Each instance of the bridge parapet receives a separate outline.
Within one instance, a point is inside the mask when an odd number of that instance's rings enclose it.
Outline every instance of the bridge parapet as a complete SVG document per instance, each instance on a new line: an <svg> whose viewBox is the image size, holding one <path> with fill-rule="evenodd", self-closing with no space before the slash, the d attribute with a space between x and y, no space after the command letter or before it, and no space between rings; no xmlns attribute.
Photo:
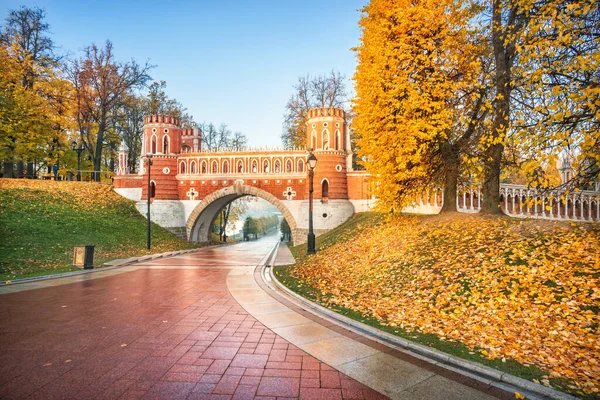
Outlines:
<svg viewBox="0 0 600 400"><path fill-rule="evenodd" d="M181 127L181 120L172 116L164 115L149 115L144 117L144 124L167 124L174 125L178 127Z"/></svg>

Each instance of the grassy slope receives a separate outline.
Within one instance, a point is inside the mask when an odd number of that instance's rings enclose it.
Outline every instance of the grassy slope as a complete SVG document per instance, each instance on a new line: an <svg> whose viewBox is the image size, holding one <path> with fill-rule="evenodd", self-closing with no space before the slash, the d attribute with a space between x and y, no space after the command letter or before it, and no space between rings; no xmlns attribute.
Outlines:
<svg viewBox="0 0 600 400"><path fill-rule="evenodd" d="M421 332L417 330L404 329L398 326L391 326L371 315L353 310L327 301L331 296L308 284L305 279L298 279L294 274L294 266L275 267L275 274L282 283L295 292L311 300L327 307L341 314L400 337L470 360L504 371L529 380L541 381L549 377L547 372L533 365L525 365L505 357L503 362L500 358L490 359L482 354L480 348L470 348L459 342L446 339L442 340L438 335ZM373 213L365 213L356 215L344 224L333 230L322 235L317 238L317 248L322 254L330 247L351 242L354 236L358 235L364 227L386 226L385 219L380 215ZM574 394L583 398L596 398L595 395L585 394L571 386L572 381L559 378L551 378L549 383L557 389ZM306 245L300 245L290 248L297 261L297 265L316 266L311 258L306 255Z"/></svg>
<svg viewBox="0 0 600 400"><path fill-rule="evenodd" d="M0 281L76 270L71 265L73 247L79 245L95 245L95 266L99 267L109 260L146 254L146 220L136 209L133 202L123 198L111 190L110 186L80 182L62 182L0 179ZM192 248L197 246L180 239L157 225L152 224L152 253Z"/></svg>

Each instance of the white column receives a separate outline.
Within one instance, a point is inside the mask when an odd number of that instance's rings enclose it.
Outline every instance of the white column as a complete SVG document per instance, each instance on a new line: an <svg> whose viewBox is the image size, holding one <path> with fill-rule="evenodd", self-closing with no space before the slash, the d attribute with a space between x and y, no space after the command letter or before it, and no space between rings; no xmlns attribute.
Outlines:
<svg viewBox="0 0 600 400"><path fill-rule="evenodd" d="M542 218L545 218L545 197L542 196L541 201L542 199Z"/></svg>
<svg viewBox="0 0 600 400"><path fill-rule="evenodd" d="M519 190L519 215L523 216L524 215L523 210L523 205L522 201L524 194L523 189Z"/></svg>
<svg viewBox="0 0 600 400"><path fill-rule="evenodd" d="M512 196L512 205L511 214L515 215L515 192L513 189Z"/></svg>

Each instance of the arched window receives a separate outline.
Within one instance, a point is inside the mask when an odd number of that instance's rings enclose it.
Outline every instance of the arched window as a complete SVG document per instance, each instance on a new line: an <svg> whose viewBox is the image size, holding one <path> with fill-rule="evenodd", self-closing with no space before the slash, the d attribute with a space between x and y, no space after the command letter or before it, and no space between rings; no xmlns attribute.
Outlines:
<svg viewBox="0 0 600 400"><path fill-rule="evenodd" d="M286 173L291 173L292 171L292 161L288 159L286 163Z"/></svg>
<svg viewBox="0 0 600 400"><path fill-rule="evenodd" d="M190 173L192 174L196 173L196 162L194 161L192 161L190 165Z"/></svg>
<svg viewBox="0 0 600 400"><path fill-rule="evenodd" d="M183 160L180 164L180 172L181 174L185 174L186 170L186 165L184 161Z"/></svg>
<svg viewBox="0 0 600 400"><path fill-rule="evenodd" d="M164 154L168 154L169 152L169 139L168 135L164 135L163 138L163 152Z"/></svg>
<svg viewBox="0 0 600 400"><path fill-rule="evenodd" d="M182 147L182 151L183 153L187 153L191 152L191 147L188 145L183 145Z"/></svg>
<svg viewBox="0 0 600 400"><path fill-rule="evenodd" d="M304 172L304 162L301 158L298 162L298 167L297 172L301 172L300 173Z"/></svg>
<svg viewBox="0 0 600 400"><path fill-rule="evenodd" d="M263 173L268 173L269 171L269 162L268 160L264 160L263 165Z"/></svg>
<svg viewBox="0 0 600 400"><path fill-rule="evenodd" d="M340 135L340 131L338 130L336 130L335 135L335 142L334 147L335 145L335 150L340 150L340 142L341 144Z"/></svg>
<svg viewBox="0 0 600 400"><path fill-rule="evenodd" d="M239 160L237 164L238 165L237 170L238 173L243 173L243 164L242 160Z"/></svg>
<svg viewBox="0 0 600 400"><path fill-rule="evenodd" d="M215 161L212 162L212 167L211 169L213 174L216 174L218 171L218 163Z"/></svg>
<svg viewBox="0 0 600 400"><path fill-rule="evenodd" d="M157 139L156 135L152 135L151 140L151 152L152 154L156 154L157 150Z"/></svg>
<svg viewBox="0 0 600 400"><path fill-rule="evenodd" d="M253 173L257 173L258 167L257 161L255 159L252 163L252 171Z"/></svg>
<svg viewBox="0 0 600 400"><path fill-rule="evenodd" d="M280 161L278 160L276 160L274 164L274 172L276 173L280 173L281 171Z"/></svg>
<svg viewBox="0 0 600 400"><path fill-rule="evenodd" d="M328 194L329 182L325 178L322 182L322 191L321 189L322 195L322 200L327 200L328 198Z"/></svg>
<svg viewBox="0 0 600 400"><path fill-rule="evenodd" d="M201 166L201 172L202 174L206 174L207 172L207 166L206 161L202 161Z"/></svg>
<svg viewBox="0 0 600 400"><path fill-rule="evenodd" d="M322 140L323 146L321 147L325 150L328 150L329 148L329 132L326 128L322 133Z"/></svg>
<svg viewBox="0 0 600 400"><path fill-rule="evenodd" d="M155 198L156 192L156 185L154 181L151 182L150 191L150 198Z"/></svg>
<svg viewBox="0 0 600 400"><path fill-rule="evenodd" d="M223 162L222 171L224 174L228 173L228 161L226 160Z"/></svg>
<svg viewBox="0 0 600 400"><path fill-rule="evenodd" d="M315 130L313 130L311 134L311 145L312 149L316 149L317 145L317 134Z"/></svg>

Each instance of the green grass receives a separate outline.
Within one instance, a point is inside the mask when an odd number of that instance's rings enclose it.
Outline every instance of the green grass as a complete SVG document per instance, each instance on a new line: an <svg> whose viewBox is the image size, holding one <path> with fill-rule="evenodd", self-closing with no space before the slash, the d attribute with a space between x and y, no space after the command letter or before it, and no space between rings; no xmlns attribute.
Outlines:
<svg viewBox="0 0 600 400"><path fill-rule="evenodd" d="M477 348L472 350L460 342L440 339L437 335L408 330L397 327L391 327L371 316L344 307L328 304L326 295L296 278L291 273L295 265L274 266L274 274L281 283L291 290L305 298L340 314L380 330L397 336L444 352L468 360L473 361L528 380L541 380L548 375L545 371L530 365L523 365L514 360L506 359L503 363L502 359L488 359L481 353L481 349ZM322 250L335 244L349 240L365 226L384 223L384 219L381 214L373 213L362 213L356 215L345 223L317 238L316 243L317 251ZM572 383L564 379L549 379L551 385L558 390L573 394L584 399L593 399L593 396L584 396L568 387ZM306 244L290 247L290 250L298 263L311 263L310 256L306 256Z"/></svg>
<svg viewBox="0 0 600 400"><path fill-rule="evenodd" d="M71 266L73 247L80 245L95 245L94 266L99 267L109 260L162 252L193 248L198 246L180 239L156 224L152 224L152 251L146 251L146 220L135 208L134 203L109 190L104 185L70 182L42 182L38 185L29 181L23 188L14 183L7 184L4 179L0 189L0 281L72 271L77 269ZM79 187L85 196L77 196ZM51 187L52 184L61 186Z"/></svg>

